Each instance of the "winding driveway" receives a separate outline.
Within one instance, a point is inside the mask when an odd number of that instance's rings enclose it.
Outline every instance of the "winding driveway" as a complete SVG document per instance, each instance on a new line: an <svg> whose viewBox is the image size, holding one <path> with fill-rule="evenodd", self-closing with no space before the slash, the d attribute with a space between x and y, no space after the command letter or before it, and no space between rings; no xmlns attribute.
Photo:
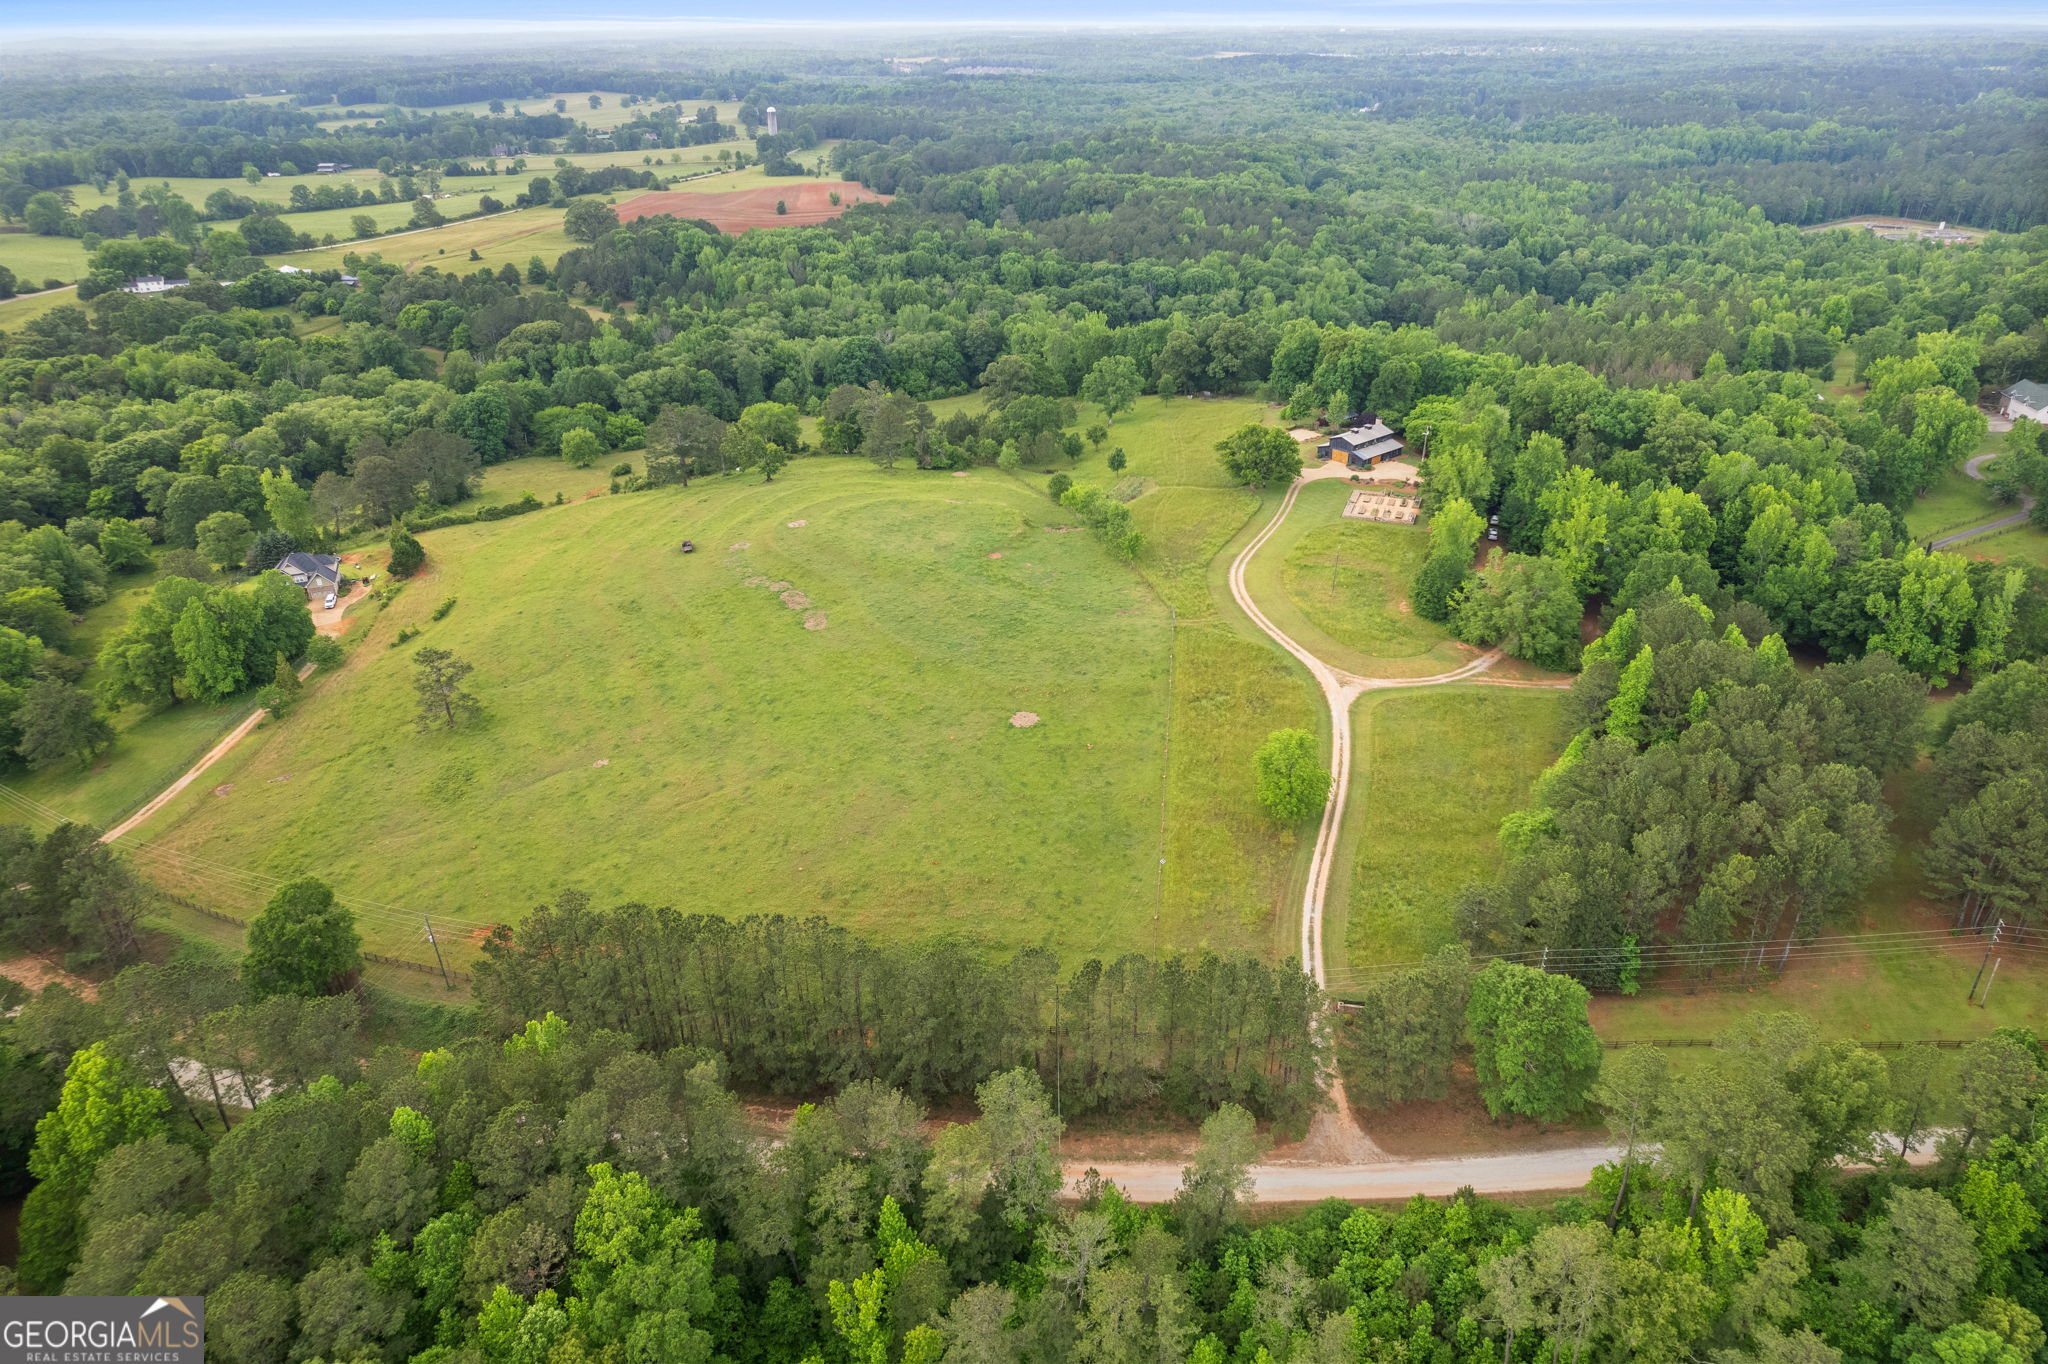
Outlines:
<svg viewBox="0 0 2048 1364"><path fill-rule="evenodd" d="M1328 664L1282 630L1260 608L1246 585L1246 568L1287 519L1305 483L1342 474L1329 466L1304 472L1289 488L1274 516L1234 559L1227 577L1233 598L1254 624L1310 672L1328 708L1332 739L1332 788L1312 851L1301 904L1300 957L1303 969L1320 988L1327 988L1328 976L1323 929L1325 907L1348 802L1353 744L1351 713L1354 702L1367 691L1481 681L1496 685L1551 688L1568 687L1571 683L1482 678L1502 657L1491 650L1458 669L1427 677L1379 678L1361 676ZM1351 1115L1340 1076L1332 1075L1330 1089L1334 1110L1316 1116L1303 1149L1304 1157L1320 1165L1361 1165L1386 1162L1389 1158L1361 1131ZM1589 1153L1588 1170L1607 1156Z"/></svg>
<svg viewBox="0 0 2048 1364"><path fill-rule="evenodd" d="M1940 550L1958 542L2027 523L2037 500L2032 495L2022 494L2020 511L1980 525L1955 532L1932 540L1929 546L1930 550ZM1972 480L1984 481L1983 466L2003 453L1994 451L1975 455L1965 462L1964 471Z"/></svg>

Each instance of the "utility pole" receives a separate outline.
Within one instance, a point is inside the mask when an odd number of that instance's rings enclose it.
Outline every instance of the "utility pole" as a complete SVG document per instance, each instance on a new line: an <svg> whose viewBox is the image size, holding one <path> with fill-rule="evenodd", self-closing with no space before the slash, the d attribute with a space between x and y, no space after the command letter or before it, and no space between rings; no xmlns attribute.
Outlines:
<svg viewBox="0 0 2048 1364"><path fill-rule="evenodd" d="M444 982L444 988L452 992L452 984L449 980L444 961L440 952L437 939L431 927L430 916L423 915L426 939L433 948L437 963Z"/></svg>
<svg viewBox="0 0 2048 1364"><path fill-rule="evenodd" d="M1978 1001L1978 1007L1983 1008L1987 1006L1989 992L1992 985L1995 981L1998 967L2002 962L2002 957L1992 963L1990 978L1986 980L1982 995Z"/></svg>
<svg viewBox="0 0 2048 1364"><path fill-rule="evenodd" d="M1998 944L2003 925L2002 918L1995 928L1990 940L1987 944L1984 957L1980 962L1979 970L1966 997L1966 1003L1975 998L1978 984L1983 981L1986 966L1991 962L1992 953Z"/></svg>

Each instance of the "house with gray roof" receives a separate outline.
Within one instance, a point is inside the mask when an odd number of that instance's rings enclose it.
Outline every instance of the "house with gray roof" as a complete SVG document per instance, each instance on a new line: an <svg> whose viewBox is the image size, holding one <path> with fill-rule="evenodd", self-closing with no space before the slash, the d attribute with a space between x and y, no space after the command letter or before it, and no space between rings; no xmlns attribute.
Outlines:
<svg viewBox="0 0 2048 1364"><path fill-rule="evenodd" d="M342 581L341 560L336 556L294 552L285 556L275 567L275 571L283 573L305 591L309 600L318 601L330 592L339 593Z"/></svg>
<svg viewBox="0 0 2048 1364"><path fill-rule="evenodd" d="M1403 452L1402 441L1384 422L1368 414L1358 426L1333 436L1317 448L1318 458L1327 460L1342 456L1349 468L1366 469L1380 462L1399 457Z"/></svg>
<svg viewBox="0 0 2048 1364"><path fill-rule="evenodd" d="M2009 419L2024 419L2048 425L2048 384L2032 381L2021 381L2000 392L1999 414Z"/></svg>

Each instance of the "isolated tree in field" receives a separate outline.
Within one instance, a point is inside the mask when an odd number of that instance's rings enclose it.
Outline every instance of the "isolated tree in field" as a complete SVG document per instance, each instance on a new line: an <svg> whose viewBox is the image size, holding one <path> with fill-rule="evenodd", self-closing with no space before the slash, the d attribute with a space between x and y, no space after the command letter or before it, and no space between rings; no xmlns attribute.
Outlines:
<svg viewBox="0 0 2048 1364"><path fill-rule="evenodd" d="M20 736L17 750L33 769L42 770L68 760L84 767L114 742L114 732L91 696L71 685L54 678L43 678L32 684L14 716L14 727Z"/></svg>
<svg viewBox="0 0 2048 1364"><path fill-rule="evenodd" d="M1115 447L1108 456L1107 465L1111 472L1121 473L1127 466L1128 460L1124 450L1120 447Z"/></svg>
<svg viewBox="0 0 2048 1364"><path fill-rule="evenodd" d="M386 569L393 577L402 579L412 576L425 562L425 551L415 536L401 525L394 525L389 539L390 553Z"/></svg>
<svg viewBox="0 0 2048 1364"><path fill-rule="evenodd" d="M1588 1019L1589 993L1577 980L1513 963L1496 960L1474 978L1467 1014L1480 1093L1490 1113L1497 1117L1513 1112L1543 1121L1562 1121L1580 1107L1599 1070L1602 1051Z"/></svg>
<svg viewBox="0 0 2048 1364"><path fill-rule="evenodd" d="M1275 819L1289 824L1320 815L1329 799L1332 775L1323 763L1317 736L1299 728L1274 731L1255 754L1256 796L1261 806Z"/></svg>
<svg viewBox="0 0 2048 1364"><path fill-rule="evenodd" d="M586 197L573 200L566 210L563 221L564 231L571 239L583 242L594 242L620 225L617 215L612 205L599 199Z"/></svg>
<svg viewBox="0 0 2048 1364"><path fill-rule="evenodd" d="M461 684L472 671L472 665L458 659L448 651L424 646L415 654L416 670L414 684L418 702L417 726L423 733L438 728L452 729L481 715L481 704L473 695L462 689Z"/></svg>
<svg viewBox="0 0 2048 1364"><path fill-rule="evenodd" d="M561 455L566 464L574 468L590 468L605 452L604 440L588 428L576 427L564 433L561 440Z"/></svg>
<svg viewBox="0 0 2048 1364"><path fill-rule="evenodd" d="M1249 422L1217 444L1221 464L1234 481L1256 487L1290 483L1300 474L1302 466L1297 442L1283 430Z"/></svg>
<svg viewBox="0 0 2048 1364"><path fill-rule="evenodd" d="M353 913L337 902L331 889L317 878L305 877L282 885L250 926L242 966L243 982L258 999L284 994L311 998L352 988L361 966L361 945Z"/></svg>
<svg viewBox="0 0 2048 1364"><path fill-rule="evenodd" d="M1135 362L1127 356L1113 355L1097 360L1082 381L1080 398L1101 408L1106 423L1113 424L1116 415L1132 407L1143 389L1143 381Z"/></svg>
<svg viewBox="0 0 2048 1364"><path fill-rule="evenodd" d="M78 1256L86 1202L99 1164L118 1147L164 1132L168 1100L161 1092L138 1083L129 1065L105 1043L94 1043L72 1056L57 1106L37 1123L35 1144L29 1158L29 1173L38 1181L21 1208L19 1274L21 1286L31 1292L57 1293Z"/></svg>

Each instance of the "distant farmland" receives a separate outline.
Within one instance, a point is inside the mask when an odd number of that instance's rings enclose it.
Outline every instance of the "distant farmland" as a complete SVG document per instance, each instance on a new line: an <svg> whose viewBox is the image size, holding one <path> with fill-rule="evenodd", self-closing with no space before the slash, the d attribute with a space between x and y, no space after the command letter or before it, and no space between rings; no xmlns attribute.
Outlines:
<svg viewBox="0 0 2048 1364"><path fill-rule="evenodd" d="M888 202L891 198L852 181L791 180L787 185L773 185L747 190L711 193L682 191L646 193L618 205L617 213L622 222L664 214L707 221L724 232L737 233L756 228L818 224L836 217L857 202ZM788 209L784 214L775 210L779 201Z"/></svg>

